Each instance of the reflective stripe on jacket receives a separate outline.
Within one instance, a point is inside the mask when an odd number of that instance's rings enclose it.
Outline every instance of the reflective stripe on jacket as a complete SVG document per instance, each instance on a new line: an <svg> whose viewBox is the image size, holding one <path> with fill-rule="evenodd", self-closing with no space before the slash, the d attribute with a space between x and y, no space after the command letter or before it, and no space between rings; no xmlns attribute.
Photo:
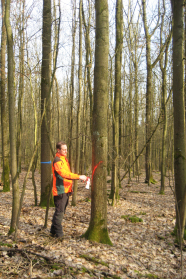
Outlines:
<svg viewBox="0 0 186 279"><path fill-rule="evenodd" d="M56 196L60 194L72 192L72 183L73 183L72 179L79 179L79 175L71 172L69 163L66 157L58 153L56 153L56 156L52 164L53 180L53 196Z"/></svg>

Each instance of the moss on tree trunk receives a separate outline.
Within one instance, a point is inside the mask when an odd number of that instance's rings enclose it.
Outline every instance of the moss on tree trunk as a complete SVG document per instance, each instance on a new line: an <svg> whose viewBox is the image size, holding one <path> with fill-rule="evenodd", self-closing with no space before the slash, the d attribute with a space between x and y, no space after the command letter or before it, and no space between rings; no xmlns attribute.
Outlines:
<svg viewBox="0 0 186 279"><path fill-rule="evenodd" d="M48 184L45 189L45 191L41 194L41 198L40 205L42 207L46 207L47 205L48 197L50 190L50 184ZM52 195L51 193L50 202L50 207L54 207L54 200Z"/></svg>
<svg viewBox="0 0 186 279"><path fill-rule="evenodd" d="M97 223L97 224L90 223L89 227L83 236L84 237L89 240L91 240L100 243L106 244L113 245L109 237L107 228L102 227L102 224L106 221L102 220L99 220Z"/></svg>
<svg viewBox="0 0 186 279"><path fill-rule="evenodd" d="M9 163L5 162L3 169L2 175L3 187L3 192L9 192L10 190L10 181L9 176L10 172Z"/></svg>

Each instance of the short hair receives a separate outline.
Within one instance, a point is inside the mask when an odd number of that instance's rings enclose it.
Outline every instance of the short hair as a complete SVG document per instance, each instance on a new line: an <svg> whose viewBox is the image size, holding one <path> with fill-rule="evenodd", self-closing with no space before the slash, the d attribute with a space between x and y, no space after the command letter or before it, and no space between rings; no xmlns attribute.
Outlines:
<svg viewBox="0 0 186 279"><path fill-rule="evenodd" d="M67 145L64 141L60 141L56 143L56 149L61 149L62 144L63 145Z"/></svg>

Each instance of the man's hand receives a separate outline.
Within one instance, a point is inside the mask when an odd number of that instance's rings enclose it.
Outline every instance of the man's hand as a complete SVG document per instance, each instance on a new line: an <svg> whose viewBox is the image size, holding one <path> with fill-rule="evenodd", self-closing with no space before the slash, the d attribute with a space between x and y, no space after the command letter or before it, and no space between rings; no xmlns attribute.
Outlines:
<svg viewBox="0 0 186 279"><path fill-rule="evenodd" d="M84 175L80 175L79 178L81 180L86 181L87 177Z"/></svg>

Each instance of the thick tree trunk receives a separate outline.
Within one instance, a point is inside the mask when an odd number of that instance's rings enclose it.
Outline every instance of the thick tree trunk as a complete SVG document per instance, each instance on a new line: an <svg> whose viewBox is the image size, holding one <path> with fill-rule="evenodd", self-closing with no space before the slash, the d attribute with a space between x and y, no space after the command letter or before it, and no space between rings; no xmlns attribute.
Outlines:
<svg viewBox="0 0 186 279"><path fill-rule="evenodd" d="M108 61L109 45L108 22L108 5L107 0L95 0L96 18L96 29L95 58L94 81L94 97L93 120L92 147L92 177L91 200L91 218L88 230L87 231L84 236L88 239L102 243L112 244L109 238L107 228L107 185L106 181L107 171L107 120L108 98Z"/></svg>
<svg viewBox="0 0 186 279"><path fill-rule="evenodd" d="M43 23L42 46L42 58L41 81L41 115L43 112L45 104L46 106L46 116L45 120L43 120L41 128L41 195L40 206L47 206L47 197L49 192L51 177L50 149L50 145L47 134L47 131L50 131L50 88L51 82L50 84L51 74L51 0L43 0Z"/></svg>
<svg viewBox="0 0 186 279"><path fill-rule="evenodd" d="M184 0L172 0L173 22L173 94L174 116L174 161L175 181L176 203L176 224L179 230L178 238L183 237L184 231L186 212L186 179L185 142L185 113L184 90L183 67L183 8Z"/></svg>
<svg viewBox="0 0 186 279"><path fill-rule="evenodd" d="M11 223L9 233L10 234L15 230L17 215L18 215L19 203L19 189L17 173L16 147L16 133L15 126L16 128L15 117L15 105L14 84L14 80L13 69L14 65L13 50L13 37L12 30L10 22L10 0L6 0L5 18L5 22L7 34L8 52L8 81L9 103L9 122L10 144L11 167L12 191L13 195L12 204L12 212Z"/></svg>

